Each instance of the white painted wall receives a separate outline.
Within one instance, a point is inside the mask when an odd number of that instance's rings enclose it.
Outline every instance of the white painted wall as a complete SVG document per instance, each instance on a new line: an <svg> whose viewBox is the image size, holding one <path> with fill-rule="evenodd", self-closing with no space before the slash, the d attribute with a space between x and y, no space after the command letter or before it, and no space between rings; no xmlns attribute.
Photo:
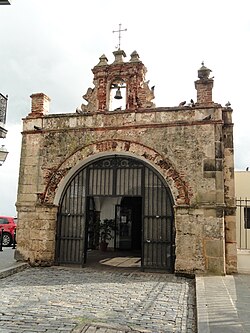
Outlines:
<svg viewBox="0 0 250 333"><path fill-rule="evenodd" d="M97 211L100 211L100 220L109 219L115 219L115 206L118 204L120 204L122 197L113 197L115 198L109 197L96 197L95 200L95 207ZM109 243L108 247L110 248L114 248L114 238L110 240Z"/></svg>
<svg viewBox="0 0 250 333"><path fill-rule="evenodd" d="M238 248L237 253L237 259L238 273L250 273L250 250L239 250Z"/></svg>
<svg viewBox="0 0 250 333"><path fill-rule="evenodd" d="M250 171L235 171L235 192L237 200L239 198L245 199L246 198L250 199Z"/></svg>
<svg viewBox="0 0 250 333"><path fill-rule="evenodd" d="M250 273L250 231L244 228L244 208L241 209L237 206L236 215L236 231L237 246L238 248L237 253L237 257L238 273ZM244 200L246 199L250 200L250 171L235 171L235 189L236 199L240 199ZM243 223L240 224L240 218ZM239 249L240 246L245 249Z"/></svg>

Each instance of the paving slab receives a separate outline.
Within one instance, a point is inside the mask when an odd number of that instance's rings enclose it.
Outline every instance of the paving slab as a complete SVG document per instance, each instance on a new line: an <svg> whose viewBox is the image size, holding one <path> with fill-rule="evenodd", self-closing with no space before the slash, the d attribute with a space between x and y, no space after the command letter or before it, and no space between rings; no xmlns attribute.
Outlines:
<svg viewBox="0 0 250 333"><path fill-rule="evenodd" d="M197 312L197 329L198 333L245 333L250 332L250 275L236 274L235 275L219 276L196 276L196 290Z"/></svg>

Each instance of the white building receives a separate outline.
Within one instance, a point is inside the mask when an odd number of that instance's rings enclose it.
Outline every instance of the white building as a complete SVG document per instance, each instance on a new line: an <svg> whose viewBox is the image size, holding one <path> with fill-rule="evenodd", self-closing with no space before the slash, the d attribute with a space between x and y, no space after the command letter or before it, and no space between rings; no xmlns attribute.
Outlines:
<svg viewBox="0 0 250 333"><path fill-rule="evenodd" d="M245 272L250 273L250 171L235 171L235 183L236 203L237 207L236 214L237 227L236 236L238 252L238 271L243 273Z"/></svg>

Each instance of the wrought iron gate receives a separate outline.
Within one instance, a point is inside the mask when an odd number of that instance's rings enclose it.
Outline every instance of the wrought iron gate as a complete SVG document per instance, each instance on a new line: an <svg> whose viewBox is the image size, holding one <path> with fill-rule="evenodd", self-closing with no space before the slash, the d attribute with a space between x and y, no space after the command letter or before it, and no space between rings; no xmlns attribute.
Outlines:
<svg viewBox="0 0 250 333"><path fill-rule="evenodd" d="M87 210L87 204L88 198L105 197L142 197L142 221L141 250L142 268L153 268L162 269L172 272L174 263L174 245L173 204L172 197L168 188L161 176L154 170L150 166L135 158L114 155L107 157L98 159L90 163L80 170L73 177L68 183L61 198L57 222L56 245L56 262L59 264L82 264L86 261L87 237L87 227L88 223Z"/></svg>

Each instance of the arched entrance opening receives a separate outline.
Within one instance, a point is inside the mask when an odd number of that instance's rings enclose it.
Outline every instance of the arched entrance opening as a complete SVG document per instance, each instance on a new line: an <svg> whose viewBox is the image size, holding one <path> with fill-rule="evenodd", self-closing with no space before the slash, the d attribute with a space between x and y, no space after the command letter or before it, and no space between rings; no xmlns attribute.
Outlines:
<svg viewBox="0 0 250 333"><path fill-rule="evenodd" d="M161 175L148 164L134 157L115 155L109 155L95 160L85 165L69 180L62 194L59 206L56 235L56 247L55 260L57 264L88 264L88 250L98 250L100 240L99 221L113 220L112 238L108 247L114 251L128 251L139 254L142 269L162 269L169 272L173 272L175 255L174 251L175 240L173 202L172 196L168 187Z"/></svg>

